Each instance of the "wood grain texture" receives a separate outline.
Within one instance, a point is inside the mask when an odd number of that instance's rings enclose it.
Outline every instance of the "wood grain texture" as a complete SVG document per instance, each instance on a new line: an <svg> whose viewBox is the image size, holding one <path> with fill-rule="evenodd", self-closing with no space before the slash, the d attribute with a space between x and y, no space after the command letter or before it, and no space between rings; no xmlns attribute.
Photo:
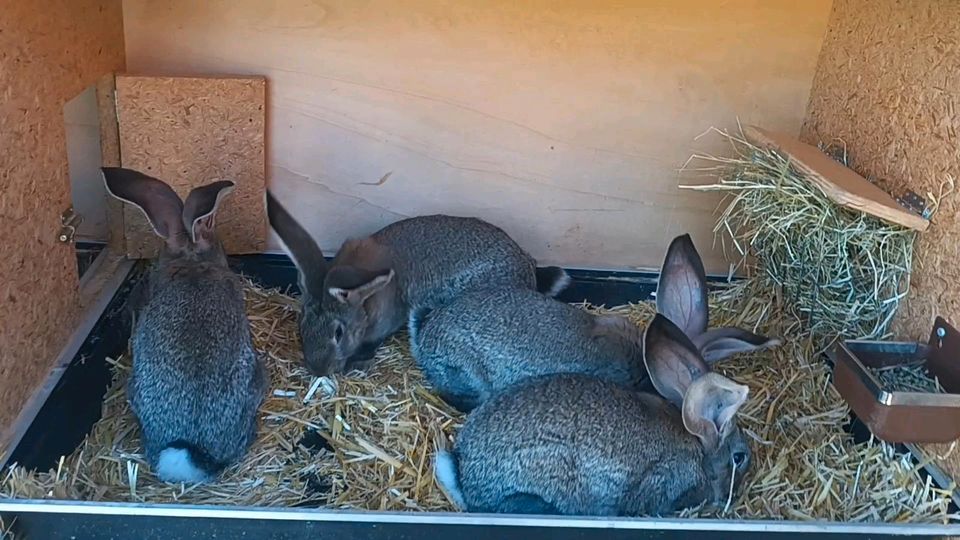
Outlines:
<svg viewBox="0 0 960 540"><path fill-rule="evenodd" d="M891 193L907 188L925 196L939 194L944 181L960 179L960 7L960 3L932 0L836 0L830 19L829 29L820 58L802 137L812 144L839 139L846 144L853 169L883 185ZM895 322L898 334L907 339L927 340L937 313L957 327L960 318L960 197L946 197L927 231L921 234L917 246L910 293ZM937 461L956 478L960 480L960 452L949 453L947 446L924 446L932 456L952 456Z"/></svg>
<svg viewBox="0 0 960 540"><path fill-rule="evenodd" d="M134 72L194 74L239 73L261 74L269 77L269 184L328 252L336 250L345 238L369 233L404 216L438 213L480 216L504 228L543 263L612 268L657 267L672 236L690 231L710 271L726 274L728 267L719 251L711 251L717 194L678 191L678 170L693 151L725 152L721 141L693 141L710 126L735 129L737 119L798 135L831 0L796 2L756 0L532 1L489 0L483 1L398 0L393 2L208 0L200 7L188 0L124 0L128 65ZM269 248L280 248L272 236Z"/></svg>
<svg viewBox="0 0 960 540"><path fill-rule="evenodd" d="M781 133L771 132L755 126L744 126L744 135L755 144L777 150L790 157L793 164L800 170L834 202L841 206L880 218L891 223L922 231L928 227L929 222L920 216L903 209L893 197L852 170L823 153L818 148Z"/></svg>
<svg viewBox="0 0 960 540"><path fill-rule="evenodd" d="M63 105L107 73L124 68L121 2L117 0L52 0L41 7L29 0L6 0L0 9L0 164L0 222L5 238L0 248L0 431L5 431L36 387L43 381L76 323L79 312L77 265L73 245L60 244L56 239L60 224L60 213L71 205Z"/></svg>
<svg viewBox="0 0 960 540"><path fill-rule="evenodd" d="M218 234L227 252L233 254L262 252L266 248L265 177L265 103L266 81L261 77L148 77L121 75L115 78L122 166L138 170L167 182L183 198L195 187L217 180L233 180L237 186L225 201L217 217ZM123 217L127 255L136 258L148 258L158 255L161 244L139 209L125 204Z"/></svg>
<svg viewBox="0 0 960 540"><path fill-rule="evenodd" d="M101 78L97 84L97 97L99 117L102 166L107 167L121 167L120 154L119 129L116 104L116 82L114 72ZM108 235L107 239L109 248L117 253L124 253L126 249L123 221L124 203L104 193L108 228Z"/></svg>

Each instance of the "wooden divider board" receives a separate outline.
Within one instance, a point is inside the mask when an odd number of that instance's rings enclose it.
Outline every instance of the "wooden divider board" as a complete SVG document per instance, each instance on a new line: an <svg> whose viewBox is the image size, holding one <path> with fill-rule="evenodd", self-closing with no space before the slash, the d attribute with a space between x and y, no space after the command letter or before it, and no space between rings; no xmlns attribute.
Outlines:
<svg viewBox="0 0 960 540"><path fill-rule="evenodd" d="M852 170L834 160L815 147L783 134L772 132L753 126L746 126L743 131L747 138L755 144L777 150L789 156L794 164L801 170L806 173L813 182L820 187L829 198L839 205L871 215L881 219L923 232L930 225L927 220L902 208L893 197Z"/></svg>
<svg viewBox="0 0 960 540"><path fill-rule="evenodd" d="M228 254L263 252L266 246L267 224L265 205L265 79L261 77L154 77L119 75L116 80L117 112L119 124L121 161L123 167L132 168L165 181L183 198L195 187L217 180L233 180L237 186L224 202L217 219L218 233ZM125 251L130 258L147 258L157 256L161 244L138 208L128 204L123 209Z"/></svg>

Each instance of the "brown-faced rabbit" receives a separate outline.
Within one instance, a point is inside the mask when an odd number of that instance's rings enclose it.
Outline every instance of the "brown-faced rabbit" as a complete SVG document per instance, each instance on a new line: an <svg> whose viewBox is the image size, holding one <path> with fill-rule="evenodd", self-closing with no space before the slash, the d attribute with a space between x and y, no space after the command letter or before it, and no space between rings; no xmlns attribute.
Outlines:
<svg viewBox="0 0 960 540"><path fill-rule="evenodd" d="M473 412L458 435L454 451L438 453L435 472L438 482L462 509L473 512L585 515L662 515L703 503L721 505L741 480L750 463L751 451L735 422L735 414L748 396L748 388L710 371L686 335L663 315L657 315L644 334L645 358L656 386L670 401L652 394L638 392L605 380L581 374L559 374L528 379L487 401Z"/></svg>
<svg viewBox="0 0 960 540"><path fill-rule="evenodd" d="M253 346L239 277L228 268L226 256L215 232L215 217L218 205L233 188L233 182L219 181L192 190L184 203L166 183L130 169L103 168L108 193L141 209L165 244L141 294L132 335L133 366L128 385L128 398L141 427L147 460L159 478L167 482L201 482L215 477L224 467L240 459L255 437L257 412L266 391L265 369Z"/></svg>
<svg viewBox="0 0 960 540"><path fill-rule="evenodd" d="M674 238L668 248L659 277L656 298L657 312L666 316L686 333L708 363L713 364L736 353L760 350L779 345L779 340L755 334L738 328L728 327L708 329L709 316L708 291L704 267L700 256L688 233Z"/></svg>
<svg viewBox="0 0 960 540"><path fill-rule="evenodd" d="M325 375L366 367L381 343L406 323L410 309L442 305L471 289L502 286L535 288L554 296L564 289L570 280L566 272L556 267L546 267L538 277L534 259L501 229L480 219L437 215L408 218L389 225L368 237L346 241L330 264L326 261L314 240L268 191L267 209L270 222L299 270L302 308L299 323L305 363L313 374Z"/></svg>
<svg viewBox="0 0 960 540"><path fill-rule="evenodd" d="M433 309L414 309L409 324L411 353L436 392L448 403L462 411L468 412L497 392L526 378L554 373L583 373L624 384L636 384L646 380L646 369L643 364L640 328L625 318L617 315L595 315L532 290L518 287L506 287L467 292L446 305Z"/></svg>

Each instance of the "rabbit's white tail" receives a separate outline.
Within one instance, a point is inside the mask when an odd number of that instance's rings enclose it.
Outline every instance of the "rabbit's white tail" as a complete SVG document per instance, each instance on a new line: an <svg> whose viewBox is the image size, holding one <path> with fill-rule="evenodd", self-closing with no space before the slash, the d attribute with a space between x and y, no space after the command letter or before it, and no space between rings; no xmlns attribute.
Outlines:
<svg viewBox="0 0 960 540"><path fill-rule="evenodd" d="M452 453L445 450L439 450L436 456L435 463L435 477L438 484L446 493L451 500L459 510L467 510L460 487L457 468L456 458Z"/></svg>
<svg viewBox="0 0 960 540"><path fill-rule="evenodd" d="M194 454L189 447L184 447L180 445L171 445L160 452L156 473L160 480L169 483L196 483L203 482L209 479L211 474L197 463Z"/></svg>

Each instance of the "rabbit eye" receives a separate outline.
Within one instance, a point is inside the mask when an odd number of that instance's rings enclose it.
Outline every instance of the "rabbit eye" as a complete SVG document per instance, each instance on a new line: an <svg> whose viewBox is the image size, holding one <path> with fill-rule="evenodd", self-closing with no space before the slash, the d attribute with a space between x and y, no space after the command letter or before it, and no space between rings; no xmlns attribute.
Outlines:
<svg viewBox="0 0 960 540"><path fill-rule="evenodd" d="M733 461L735 466L739 467L743 465L746 459L746 454L743 452L734 452L732 456Z"/></svg>
<svg viewBox="0 0 960 540"><path fill-rule="evenodd" d="M340 342L343 336L343 329L342 325L338 324L337 324L335 329L335 333L334 337L336 342Z"/></svg>

